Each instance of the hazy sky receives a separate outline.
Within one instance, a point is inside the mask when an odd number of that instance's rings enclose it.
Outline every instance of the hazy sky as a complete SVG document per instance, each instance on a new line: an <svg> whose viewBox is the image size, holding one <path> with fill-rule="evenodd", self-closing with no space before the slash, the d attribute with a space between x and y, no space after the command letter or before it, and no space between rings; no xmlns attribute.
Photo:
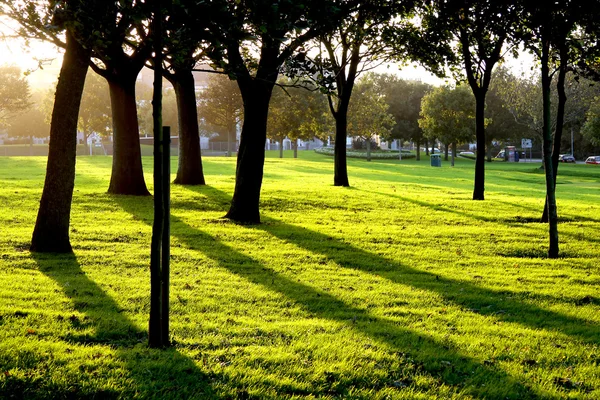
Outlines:
<svg viewBox="0 0 600 400"><path fill-rule="evenodd" d="M45 89L54 85L57 78L62 60L62 51L52 44L32 41L29 47L25 47L21 41L13 40L0 40L0 64L13 64L19 66L24 71L31 71L28 77L31 87ZM377 68L375 72L395 74L404 79L420 80L435 85L441 85L452 80L438 78L428 72L421 66L414 64L401 68L396 64L389 64ZM516 73L528 72L533 64L533 57L527 54L522 54L517 60L511 59L507 60L506 65ZM39 68L39 60L45 60Z"/></svg>

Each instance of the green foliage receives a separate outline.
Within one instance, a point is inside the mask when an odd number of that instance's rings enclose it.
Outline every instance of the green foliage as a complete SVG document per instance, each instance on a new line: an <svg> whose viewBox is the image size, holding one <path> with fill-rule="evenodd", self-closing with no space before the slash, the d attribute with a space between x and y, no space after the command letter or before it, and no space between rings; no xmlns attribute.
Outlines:
<svg viewBox="0 0 600 400"><path fill-rule="evenodd" d="M391 130L395 122L393 117L389 112L389 106L386 102L384 96L378 91L373 76L367 75L357 83L354 89L354 94L350 103L348 115L348 134L350 137L359 138L365 141L370 140L377 136L384 140L391 138Z"/></svg>
<svg viewBox="0 0 600 400"><path fill-rule="evenodd" d="M84 133L86 137L95 132L106 138L112 130L111 122L112 122L110 103L109 89L106 80L91 71L88 71L79 110L79 118L78 129Z"/></svg>
<svg viewBox="0 0 600 400"><path fill-rule="evenodd" d="M40 91L35 91L29 98L31 102L29 108L11 116L5 121L8 135L12 137L48 137L50 128L43 110L44 97L44 93Z"/></svg>
<svg viewBox="0 0 600 400"><path fill-rule="evenodd" d="M146 347L149 248L153 199L106 194L111 162L110 157L79 158L71 221L74 256L37 255L26 251L44 176L45 158L0 158L0 222L3 227L0 244L0 398L143 398L186 399L233 398L506 399L565 398L596 399L599 395L600 260L597 252L600 168L583 165L562 165L557 189L561 208L562 259L545 259L547 225L537 223L545 194L543 175L534 164L493 163L488 166L487 201L471 202L472 160L458 160L454 169L413 162L348 160L354 188L331 187L331 158L300 151L300 160L266 158L262 198L263 225L237 225L222 219L234 189L235 160L222 157L204 159L209 187L172 187L172 350L151 350ZM145 170L150 171L151 159L146 158Z"/></svg>
<svg viewBox="0 0 600 400"><path fill-rule="evenodd" d="M384 98L389 107L388 112L393 115L395 122L390 137L394 139L417 140L421 140L423 133L418 123L421 107L421 99L432 89L431 85L418 81L404 80L390 74L374 74L373 76L378 91L384 95Z"/></svg>
<svg viewBox="0 0 600 400"><path fill-rule="evenodd" d="M239 88L236 81L230 79L226 75L214 74L208 78L208 86L198 97L198 116L200 125L205 133L212 133L216 132L221 133L226 137L227 134L232 135L235 141L236 126L243 121L243 104Z"/></svg>
<svg viewBox="0 0 600 400"><path fill-rule="evenodd" d="M465 85L461 85L454 88L447 86L441 86L432 90L432 91L423 97L419 125L423 131L425 137L432 139L437 139L446 144L456 143L457 144L471 141L475 134L475 102L469 87Z"/></svg>
<svg viewBox="0 0 600 400"><path fill-rule="evenodd" d="M8 118L26 110L32 106L30 99L31 94L28 82L18 66L0 65L0 126L5 125Z"/></svg>
<svg viewBox="0 0 600 400"><path fill-rule="evenodd" d="M269 108L269 116L267 128L267 136L278 141L286 137L292 140L300 139L305 140L310 140L316 137L324 141L334 131L333 122L328 109L326 97L313 85L308 83L297 88L291 80L285 79L278 82L285 87L278 86L274 89Z"/></svg>
<svg viewBox="0 0 600 400"><path fill-rule="evenodd" d="M586 115L586 120L583 126L582 130L582 134L595 145L600 145L600 98L597 97L589 109Z"/></svg>
<svg viewBox="0 0 600 400"><path fill-rule="evenodd" d="M399 159L399 155L397 151L373 151L370 155L371 159L386 160L395 160ZM348 158L355 158L366 159L368 158L367 153L363 151L351 150L347 150L346 154ZM314 150L315 153L324 155L333 156L334 154L334 149L327 147L323 147ZM402 151L402 159L410 159L416 157L414 153L410 152Z"/></svg>

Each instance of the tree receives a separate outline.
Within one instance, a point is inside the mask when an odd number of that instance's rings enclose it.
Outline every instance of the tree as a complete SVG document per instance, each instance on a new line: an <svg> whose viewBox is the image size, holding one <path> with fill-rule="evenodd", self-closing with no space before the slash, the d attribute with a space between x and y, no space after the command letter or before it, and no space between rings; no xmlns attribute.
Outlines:
<svg viewBox="0 0 600 400"><path fill-rule="evenodd" d="M175 183L187 185L205 185L202 161L200 143L200 134L194 76L193 71L199 60L206 57L206 52L210 52L212 47L206 43L208 36L206 28L209 24L208 19L217 14L221 5L219 2L169 2L169 17L165 22L164 35L164 46L166 50L164 60L163 75L173 86L177 103L179 140L179 163Z"/></svg>
<svg viewBox="0 0 600 400"><path fill-rule="evenodd" d="M5 120L5 127L6 125L8 135L12 137L47 137L49 134L49 120L47 121L44 113L42 110L42 104L44 96L43 92L37 91L39 92L33 92L30 98L32 103L31 107L26 110L10 116Z"/></svg>
<svg viewBox="0 0 600 400"><path fill-rule="evenodd" d="M154 135L153 129L152 96L152 89L147 85L143 83L138 83L136 87L136 100L140 131L141 134L151 137ZM163 88L162 115L163 125L171 127L172 131L178 131L178 114L176 98L174 91L170 88Z"/></svg>
<svg viewBox="0 0 600 400"><path fill-rule="evenodd" d="M347 171L346 146L349 104L357 77L363 72L373 68L382 62L393 58L392 46L384 38L391 25L398 27L404 24L412 8L412 1L390 1L358 1L356 9L349 13L337 28L319 38L324 51L320 51L318 56L311 60L309 71L329 94L329 105L336 124L334 152L334 186L350 186ZM396 48L404 46L400 27L395 32Z"/></svg>
<svg viewBox="0 0 600 400"><path fill-rule="evenodd" d="M228 78L226 75L214 74L209 77L208 86L202 93L198 107L198 117L208 125L223 133L227 139L228 146L227 155L230 156L232 151L235 147L237 127L243 120L243 104L240 90L236 82Z"/></svg>
<svg viewBox="0 0 600 400"><path fill-rule="evenodd" d="M582 134L595 145L600 145L600 97L596 97L593 103L589 109L586 114L586 120L583 126L582 130Z"/></svg>
<svg viewBox="0 0 600 400"><path fill-rule="evenodd" d="M35 226L30 247L31 251L44 252L58 252L67 253L72 251L69 236L69 227L70 211L74 186L78 113L91 54L89 41L97 27L94 21L95 14L103 11L102 2L74 1L56 4L52 11L57 16L54 20L58 29L65 32L66 41L63 62L57 84L50 131L50 142L45 181Z"/></svg>
<svg viewBox="0 0 600 400"><path fill-rule="evenodd" d="M92 73L88 73L86 79L79 112L78 128L84 135L83 144L87 143L87 138L93 133L97 133L104 137L108 136L110 132L111 119L110 100L109 91L106 82L99 75Z"/></svg>
<svg viewBox="0 0 600 400"><path fill-rule="evenodd" d="M453 154L452 166L454 164L454 159L456 155L456 144L471 141L475 133L475 126L474 99L468 87L464 85L460 85L454 88L443 86L436 88L423 97L419 125L423 131L425 137L432 139L438 139L447 146L452 144Z"/></svg>
<svg viewBox="0 0 600 400"><path fill-rule="evenodd" d="M489 2L470 0L434 0L425 10L423 21L425 32L424 41L436 44L437 48L433 51L429 48L419 51L419 56L424 63L434 70L439 70L441 64L448 64L456 75L464 74L475 98L475 110L477 150L473 196L473 200L484 200L485 168L485 110L486 96L489 88L494 67L502 59L505 45L510 45L518 28L518 9L515 2L509 0Z"/></svg>
<svg viewBox="0 0 600 400"><path fill-rule="evenodd" d="M13 66L4 65L0 67L0 125L5 125L7 119L14 115L29 109L32 105L30 101L31 94L28 82L18 67Z"/></svg>
<svg viewBox="0 0 600 400"><path fill-rule="evenodd" d="M376 89L375 83L372 76L367 75L358 82L355 88L355 93L349 107L348 132L351 137L359 138L366 142L367 157L367 161L371 161L371 141L377 137L387 138L391 135L391 131L395 121L393 117L388 111L389 107L384 98Z"/></svg>
<svg viewBox="0 0 600 400"><path fill-rule="evenodd" d="M386 74L375 74L375 82L378 91L384 95L384 98L389 107L389 112L393 115L395 122L391 133L390 138L395 139L414 140L416 145L416 160L420 161L420 148L423 138L423 132L418 123L420 116L422 98L432 89L432 85L418 81L404 80L392 75Z"/></svg>
<svg viewBox="0 0 600 400"><path fill-rule="evenodd" d="M297 158L297 146L298 140L309 140L315 137L323 137L330 134L332 128L325 97L316 86L307 81L300 87L294 85L290 79L280 79L278 87L274 89L273 97L270 103L267 136L280 144L280 157L283 157L283 141L286 137L290 140L294 154L294 158Z"/></svg>
<svg viewBox="0 0 600 400"><path fill-rule="evenodd" d="M231 206L225 217L240 223L260 223L259 203L263 174L268 111L271 95L280 70L284 63L307 42L331 30L338 22L345 9L344 4L340 4L336 1L308 0L300 3L290 0L283 0L276 2L261 0L250 0L239 2L225 2L223 18L215 16L214 25L209 31L215 36L210 42L216 49L209 54L213 63L237 81L244 104L244 117L238 154L236 174L236 183Z"/></svg>
<svg viewBox="0 0 600 400"><path fill-rule="evenodd" d="M103 28L95 32L95 38L92 55L94 62L90 64L94 71L106 79L109 86L113 128L113 158L111 178L108 192L114 194L139 195L149 195L144 179L142 167L135 93L136 78L152 53L152 43L146 22L150 14L148 3L129 0L117 2L107 2L105 13L96 17Z"/></svg>

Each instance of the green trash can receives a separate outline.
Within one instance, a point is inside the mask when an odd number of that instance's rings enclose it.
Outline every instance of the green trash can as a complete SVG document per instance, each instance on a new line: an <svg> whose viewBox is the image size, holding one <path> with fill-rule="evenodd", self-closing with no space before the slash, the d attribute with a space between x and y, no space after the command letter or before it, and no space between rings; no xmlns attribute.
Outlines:
<svg viewBox="0 0 600 400"><path fill-rule="evenodd" d="M441 155L439 154L431 154L430 157L431 163L430 165L434 167L441 167Z"/></svg>

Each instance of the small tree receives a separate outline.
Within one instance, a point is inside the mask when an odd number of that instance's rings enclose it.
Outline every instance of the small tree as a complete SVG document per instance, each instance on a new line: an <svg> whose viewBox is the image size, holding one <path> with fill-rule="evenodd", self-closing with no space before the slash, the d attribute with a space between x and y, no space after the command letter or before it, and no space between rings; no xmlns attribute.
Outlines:
<svg viewBox="0 0 600 400"><path fill-rule="evenodd" d="M351 137L362 139L366 143L367 157L367 161L371 161L371 142L376 138L389 138L395 122L393 117L388 111L389 107L384 98L377 90L372 76L367 76L359 81L355 88L355 93L349 107L348 132Z"/></svg>
<svg viewBox="0 0 600 400"><path fill-rule="evenodd" d="M6 124L7 119L30 108L32 104L30 101L31 94L28 82L18 67L12 66L4 65L0 67L0 126Z"/></svg>
<svg viewBox="0 0 600 400"><path fill-rule="evenodd" d="M416 160L420 161L420 147L423 140L423 132L418 123L420 116L422 98L432 89L432 85L418 81L404 80L392 75L386 74L374 74L375 83L379 92L383 94L386 102L389 106L389 112L393 115L395 122L390 137L392 139L414 140L416 145Z"/></svg>
<svg viewBox="0 0 600 400"><path fill-rule="evenodd" d="M418 123L423 130L425 137L432 139L438 139L443 143L447 145L452 145L452 165L454 165L454 159L456 155L456 144L471 141L475 133L475 124L474 101L472 94L467 86L462 85L454 88L446 86L442 86L435 89L425 96L422 101L421 118Z"/></svg>
<svg viewBox="0 0 600 400"><path fill-rule="evenodd" d="M239 88L236 82L230 79L226 75L214 74L208 78L208 86L200 95L198 107L198 116L206 125L214 127L218 131L223 132L227 140L227 156L231 156L231 152L235 148L237 127L243 121L243 103Z"/></svg>

